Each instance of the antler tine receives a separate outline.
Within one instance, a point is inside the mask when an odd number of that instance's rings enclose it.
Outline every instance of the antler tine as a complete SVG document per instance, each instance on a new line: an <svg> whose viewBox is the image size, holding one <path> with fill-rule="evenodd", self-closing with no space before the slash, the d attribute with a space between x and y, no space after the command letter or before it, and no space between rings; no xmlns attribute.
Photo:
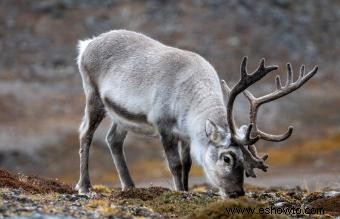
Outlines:
<svg viewBox="0 0 340 219"><path fill-rule="evenodd" d="M282 88L281 80L279 75L277 75L275 79L276 81L276 86L277 90L283 89Z"/></svg>
<svg viewBox="0 0 340 219"><path fill-rule="evenodd" d="M290 63L287 63L287 71L288 69L287 76L287 82L286 86L290 85L289 84L293 83L293 73L292 68Z"/></svg>
<svg viewBox="0 0 340 219"><path fill-rule="evenodd" d="M285 140L290 137L293 132L293 126L289 126L287 131L284 134L276 135L269 134L259 130L257 130L257 134L261 137L259 138L267 141L280 142Z"/></svg>
<svg viewBox="0 0 340 219"><path fill-rule="evenodd" d="M304 75L305 71L305 67L303 64L300 69L300 74L299 79L301 79Z"/></svg>
<svg viewBox="0 0 340 219"><path fill-rule="evenodd" d="M299 82L298 81L299 85L296 89L298 89L300 87L311 78L316 74L318 70L318 66L315 66L312 71L311 71L302 77L300 81ZM304 68L303 66L303 70L304 72Z"/></svg>
<svg viewBox="0 0 340 219"><path fill-rule="evenodd" d="M288 86L284 87L281 89L266 95L259 98L256 98L259 106L265 103L273 101L286 95L298 89L299 88L311 78L315 75L318 70L318 66L315 66L312 71L311 71L296 81L291 83L288 83Z"/></svg>
<svg viewBox="0 0 340 219"><path fill-rule="evenodd" d="M246 69L247 67L247 59L249 58L245 57L244 57L241 63L241 79L246 78L248 74Z"/></svg>
<svg viewBox="0 0 340 219"><path fill-rule="evenodd" d="M247 177L251 176L252 177L256 177L254 170L256 168L263 170L265 172L267 171L268 167L264 162L268 157L268 155L266 155L262 156L262 158L258 156L255 145L250 145L246 147L241 147L241 149L243 153L245 161L244 164L245 172Z"/></svg>
<svg viewBox="0 0 340 219"><path fill-rule="evenodd" d="M285 87L282 87L280 78L278 75L276 78L276 84L277 90L271 93L261 97L256 98L248 91L243 92L246 97L250 103L250 121L254 124L254 128L253 133L257 135L261 139L269 141L279 142L284 140L290 137L293 131L293 127L289 126L288 130L284 134L278 135L273 135L269 134L257 129L256 125L257 113L259 107L263 104L268 102L273 101L290 93L298 89L312 77L315 75L318 69L316 65L312 71L305 75L304 74L304 66L301 66L300 75L296 82L293 82L293 75L290 63L287 64L288 74L287 83Z"/></svg>

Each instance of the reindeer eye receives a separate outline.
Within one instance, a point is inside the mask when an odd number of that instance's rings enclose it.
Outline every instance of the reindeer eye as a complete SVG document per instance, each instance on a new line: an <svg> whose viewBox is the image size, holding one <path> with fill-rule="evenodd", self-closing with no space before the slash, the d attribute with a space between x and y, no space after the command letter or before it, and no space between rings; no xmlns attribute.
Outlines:
<svg viewBox="0 0 340 219"><path fill-rule="evenodd" d="M223 158L225 163L229 164L229 166L231 162L231 158L228 156L224 156L224 158Z"/></svg>
<svg viewBox="0 0 340 219"><path fill-rule="evenodd" d="M235 156L233 152L229 151L230 152L225 152L221 154L219 159L222 163L223 161L223 165L228 166L232 166L234 165L234 161L236 160Z"/></svg>

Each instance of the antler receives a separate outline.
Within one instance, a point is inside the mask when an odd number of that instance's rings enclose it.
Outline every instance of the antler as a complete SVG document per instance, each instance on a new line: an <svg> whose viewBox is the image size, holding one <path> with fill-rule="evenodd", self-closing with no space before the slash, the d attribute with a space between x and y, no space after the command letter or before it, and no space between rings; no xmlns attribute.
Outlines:
<svg viewBox="0 0 340 219"><path fill-rule="evenodd" d="M304 66L301 66L300 75L296 82L293 82L293 73L290 64L287 64L288 72L288 77L286 85L283 87L279 76L276 77L277 90L274 92L258 98L254 97L250 92L245 89L260 80L270 72L277 69L277 66L264 67L264 59L262 59L259 67L254 73L248 74L246 70L247 61L247 57L244 57L241 66L241 79L231 90L223 79L222 82L222 87L225 97L229 99L225 101L227 104L227 118L232 140L233 143L239 145L244 155L245 162L244 162L246 174L248 176L256 177L253 168L259 168L266 172L268 166L263 163L268 157L268 155L264 155L261 159L257 154L255 144L259 139L278 142L284 140L291 136L293 129L294 128L290 126L287 132L281 135L271 135L259 130L256 125L257 112L259 107L263 104L277 99L286 95L294 91L300 87L317 73L318 68L316 65L312 71L305 75L304 72ZM250 123L247 128L245 136L238 136L233 114L233 107L236 96L242 92L246 96L250 103ZM252 133L256 134L256 136L252 138Z"/></svg>
<svg viewBox="0 0 340 219"><path fill-rule="evenodd" d="M285 86L282 86L280 77L278 74L276 77L276 85L277 89L273 92L264 96L256 98L250 92L246 90L242 93L246 96L250 103L250 120L253 125L253 132L261 139L269 141L279 142L284 140L290 137L294 128L290 125L286 133L279 135L274 135L268 134L262 131L257 128L256 123L258 109L262 104L270 102L282 97L298 89L311 78L315 75L318 69L318 66L315 66L314 69L305 75L305 67L301 65L299 77L294 83L293 80L293 73L290 62L287 65L288 72L287 81Z"/></svg>
<svg viewBox="0 0 340 219"><path fill-rule="evenodd" d="M246 70L247 61L247 57L244 57L241 66L241 78L237 84L231 89L228 86L224 80L222 80L222 87L225 93L229 98L227 102L227 118L231 136L233 142L239 145L249 145L253 144L259 140L259 136L252 138L251 136L251 132L254 125L253 123L250 123L246 131L246 135L242 137L237 135L236 127L233 114L233 108L235 100L238 94L239 94L246 90L250 86L260 80L266 75L270 72L278 68L275 66L264 67L264 59L262 59L260 65L256 71L252 74L248 74Z"/></svg>

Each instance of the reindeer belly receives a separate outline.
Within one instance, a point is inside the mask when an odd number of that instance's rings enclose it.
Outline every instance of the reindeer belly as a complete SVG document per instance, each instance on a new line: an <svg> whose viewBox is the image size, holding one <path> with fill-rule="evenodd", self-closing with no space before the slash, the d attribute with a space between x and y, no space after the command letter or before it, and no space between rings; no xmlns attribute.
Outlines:
<svg viewBox="0 0 340 219"><path fill-rule="evenodd" d="M120 124L125 127L128 131L132 131L132 132L150 136L158 136L158 132L157 129L152 123L148 122L147 116L146 113L138 112L139 113L133 112L131 112L127 109L108 97L104 97L103 100L106 110L109 114L112 119Z"/></svg>

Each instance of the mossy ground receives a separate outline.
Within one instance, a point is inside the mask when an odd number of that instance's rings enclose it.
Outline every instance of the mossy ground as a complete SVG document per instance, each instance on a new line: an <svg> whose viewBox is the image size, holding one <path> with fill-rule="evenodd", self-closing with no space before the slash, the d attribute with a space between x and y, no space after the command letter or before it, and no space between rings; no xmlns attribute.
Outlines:
<svg viewBox="0 0 340 219"><path fill-rule="evenodd" d="M178 192L160 187L139 188L123 191L100 185L94 187L92 194L88 196L78 195L69 185L50 179L42 179L37 177L15 176L5 171L0 171L0 217L13 216L28 216L37 214L46 215L56 215L62 217L68 216L78 218L134 218L138 217L145 218L213 218L282 218L292 217L309 218L340 216L340 192L318 192L310 193L299 188L290 189L276 188L262 188L246 185L247 196L235 199L223 200L207 185L194 186L189 192ZM298 208L312 207L325 209L325 214L280 214L273 212L269 214L260 214L260 208L279 208L277 207ZM254 212L232 213L226 209L253 209Z"/></svg>

